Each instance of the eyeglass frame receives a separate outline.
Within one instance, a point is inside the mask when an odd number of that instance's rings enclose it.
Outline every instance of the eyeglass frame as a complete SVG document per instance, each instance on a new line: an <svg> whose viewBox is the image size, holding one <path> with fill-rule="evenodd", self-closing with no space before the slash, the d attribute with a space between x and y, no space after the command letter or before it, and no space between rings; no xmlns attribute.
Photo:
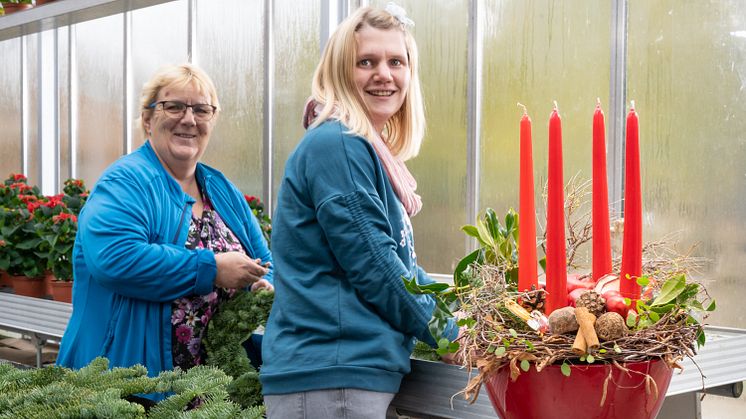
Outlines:
<svg viewBox="0 0 746 419"><path fill-rule="evenodd" d="M216 106L209 104L203 103L199 103L190 105L185 103L181 101L169 100L162 101L156 101L147 106L147 109L156 109L157 105L162 105L169 102L173 103L177 103L185 106L185 107L181 114L177 116L172 116L173 114L163 108L163 105L161 108L169 117L174 118L183 118L185 115L188 108L191 108L194 116L195 120L197 120L197 115L194 111L194 107L199 106L208 106L212 109L212 113L209 119L200 120L200 122L207 122L211 121L214 117L218 109Z"/></svg>

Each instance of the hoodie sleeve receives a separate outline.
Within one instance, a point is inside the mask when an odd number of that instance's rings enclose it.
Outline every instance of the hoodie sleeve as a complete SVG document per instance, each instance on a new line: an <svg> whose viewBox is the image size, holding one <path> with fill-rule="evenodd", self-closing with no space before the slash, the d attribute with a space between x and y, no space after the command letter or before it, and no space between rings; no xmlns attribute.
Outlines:
<svg viewBox="0 0 746 419"><path fill-rule="evenodd" d="M401 260L396 252L396 243L392 237L392 231L382 198L377 189L381 175L380 166L376 165L372 148L363 139L340 134L340 138L332 141L318 141L315 152L309 153L313 158L313 164L305 164L305 174L312 200L316 204L316 214L333 254L358 294L396 329L433 345L435 341L427 329L435 304L430 296L410 294L403 285L402 278L409 278L419 270L410 271Z"/></svg>
<svg viewBox="0 0 746 419"><path fill-rule="evenodd" d="M213 252L206 249L189 250L184 247L169 243L173 238L158 238L154 211L146 198L149 192L132 180L120 177L100 181L85 206L81 215L76 240L80 241L84 259L93 280L117 293L128 297L151 301L166 302L191 294L205 295L212 290L217 270ZM188 217L191 208L185 204L183 210ZM162 195L159 200L167 202L168 198Z"/></svg>

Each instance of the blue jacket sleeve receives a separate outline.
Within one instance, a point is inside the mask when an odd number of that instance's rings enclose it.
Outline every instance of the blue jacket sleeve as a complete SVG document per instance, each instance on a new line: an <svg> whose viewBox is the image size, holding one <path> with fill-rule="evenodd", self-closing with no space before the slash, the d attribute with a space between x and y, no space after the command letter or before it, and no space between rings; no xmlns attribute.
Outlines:
<svg viewBox="0 0 746 419"><path fill-rule="evenodd" d="M117 178L99 182L81 214L76 240L80 240L86 264L94 280L116 293L132 298L152 301L165 302L191 294L205 295L212 290L217 270L213 252L205 249L190 250L168 242L171 238L157 238L155 217L152 209L145 203L148 192L135 183L124 178ZM190 211L187 205L184 211Z"/></svg>

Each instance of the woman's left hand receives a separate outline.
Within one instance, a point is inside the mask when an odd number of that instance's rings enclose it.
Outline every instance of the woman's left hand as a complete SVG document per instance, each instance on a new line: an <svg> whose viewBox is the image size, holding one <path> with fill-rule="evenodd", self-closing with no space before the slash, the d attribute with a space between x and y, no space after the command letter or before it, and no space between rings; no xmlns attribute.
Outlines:
<svg viewBox="0 0 746 419"><path fill-rule="evenodd" d="M274 291L274 287L273 286L270 282L265 279L260 279L252 284L251 286L251 290L252 292L256 292L263 289L269 291Z"/></svg>

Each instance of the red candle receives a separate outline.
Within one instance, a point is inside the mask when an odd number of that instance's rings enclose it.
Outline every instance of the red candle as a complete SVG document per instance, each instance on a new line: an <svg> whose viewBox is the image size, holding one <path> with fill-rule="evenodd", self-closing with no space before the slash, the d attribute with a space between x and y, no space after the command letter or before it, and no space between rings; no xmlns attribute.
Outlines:
<svg viewBox="0 0 746 419"><path fill-rule="evenodd" d="M532 286L538 289L537 268L535 211L533 170L531 121L524 106L524 112L520 122L520 182L519 199L520 203L519 212L519 276L518 285L519 291L530 290Z"/></svg>
<svg viewBox="0 0 746 419"><path fill-rule="evenodd" d="M567 276L564 207L564 193L562 149L561 120L557 110L557 102L550 116L549 129L548 180L546 239L546 289L548 293L545 314L549 315L552 311L566 306L567 295L566 286Z"/></svg>
<svg viewBox="0 0 746 419"><path fill-rule="evenodd" d="M593 179L592 200L592 234L593 238L592 265L592 279L596 281L603 276L612 272L612 266L609 221L608 195L606 161L606 150L604 117L599 98L593 118L593 164L592 175Z"/></svg>
<svg viewBox="0 0 746 419"><path fill-rule="evenodd" d="M634 107L634 101L632 101L626 124L625 169L624 214L624 227L621 270L620 277L620 291L623 296L637 301L640 296L640 287L636 281L642 272L642 212L640 158L638 120Z"/></svg>

